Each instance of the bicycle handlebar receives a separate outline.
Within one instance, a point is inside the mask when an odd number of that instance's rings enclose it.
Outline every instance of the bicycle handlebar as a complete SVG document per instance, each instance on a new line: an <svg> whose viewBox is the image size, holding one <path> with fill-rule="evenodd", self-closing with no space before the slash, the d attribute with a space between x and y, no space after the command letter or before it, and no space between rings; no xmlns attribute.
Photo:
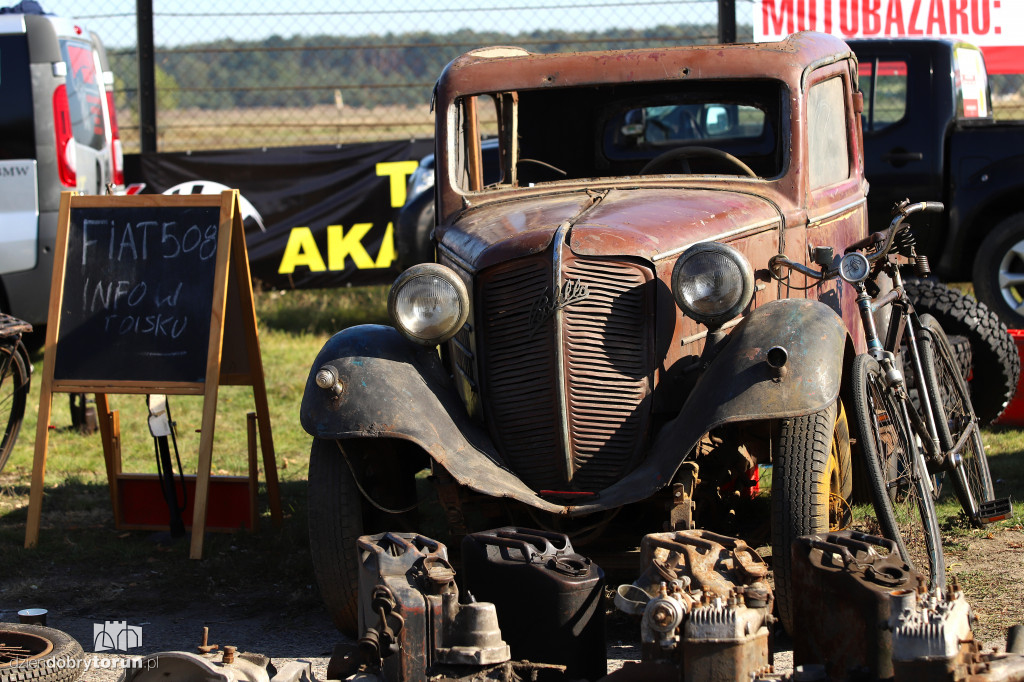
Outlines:
<svg viewBox="0 0 1024 682"><path fill-rule="evenodd" d="M881 242L882 246L877 248L871 255L867 256L868 264L873 264L888 254L897 233L901 231L903 222L910 215L921 212L940 212L944 210L944 205L940 202L929 201L913 203L903 202L896 207L894 216L889 227L852 244L845 250L844 254L868 248ZM773 274L782 266L789 268L814 279L822 280L831 279L838 275L838 270L824 267L819 271L791 260L782 253L770 258L769 267Z"/></svg>

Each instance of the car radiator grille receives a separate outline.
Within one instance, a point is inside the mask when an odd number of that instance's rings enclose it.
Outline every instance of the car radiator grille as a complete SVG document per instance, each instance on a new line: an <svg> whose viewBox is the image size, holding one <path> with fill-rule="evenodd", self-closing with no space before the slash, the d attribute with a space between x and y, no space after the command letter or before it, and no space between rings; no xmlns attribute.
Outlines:
<svg viewBox="0 0 1024 682"><path fill-rule="evenodd" d="M569 257L563 262L562 280L583 283L589 292L583 300L564 306L560 315L538 316L537 301L546 293L551 297L551 255L515 260L482 273L477 289L478 342L484 410L492 438L514 472L533 489L598 491L612 484L638 463L648 424L652 358L652 276L647 268L627 263ZM565 391L559 391L559 362L564 367ZM561 321L562 348L558 348L557 320Z"/></svg>

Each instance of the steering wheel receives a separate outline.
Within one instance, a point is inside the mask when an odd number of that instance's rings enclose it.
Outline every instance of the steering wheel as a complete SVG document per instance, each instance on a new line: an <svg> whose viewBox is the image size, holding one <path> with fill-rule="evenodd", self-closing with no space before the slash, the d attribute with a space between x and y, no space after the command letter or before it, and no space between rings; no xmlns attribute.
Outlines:
<svg viewBox="0 0 1024 682"><path fill-rule="evenodd" d="M757 177L756 173L744 162L731 154L715 148L700 146L688 146L671 149L660 154L651 160L641 169L640 174L649 174L671 162L680 161L683 173L691 173L689 159L693 157L708 157L728 162L743 171L745 175L753 178Z"/></svg>

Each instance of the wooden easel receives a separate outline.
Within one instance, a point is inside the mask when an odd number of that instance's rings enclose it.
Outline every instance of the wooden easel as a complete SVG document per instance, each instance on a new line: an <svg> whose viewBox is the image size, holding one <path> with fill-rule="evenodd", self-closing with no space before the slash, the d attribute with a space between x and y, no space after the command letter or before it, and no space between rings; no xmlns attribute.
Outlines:
<svg viewBox="0 0 1024 682"><path fill-rule="evenodd" d="M34 547L38 540L53 393L95 393L112 500L116 505L116 446L108 418L110 412L108 394L152 394L200 395L204 397L190 554L191 559L202 558L219 385L252 386L271 514L276 524L281 522L280 499L270 420L245 240L236 191L226 191L219 195L193 195L79 196L69 192L62 193L53 272L25 546ZM145 362L120 364L97 362L95 368L88 357L73 357L100 335L103 351L128 359L138 347L126 345L134 338L94 332L60 344L82 328L109 331L111 315L103 326L94 315L76 309L78 299L65 298L82 296L82 310L88 308L88 286L81 291L65 291L71 271L72 288L87 274L87 250L109 281L144 277L177 245L176 257L193 243L172 234L168 242L166 226L179 216L200 212L213 217L200 233L212 244L216 224L216 253L195 269L207 277L212 274L212 296L207 309L205 293L185 299L187 305L201 306L194 319L209 315L209 333L203 361L175 348L166 353L154 352L148 355L168 357L156 368ZM115 242L114 230L121 220L134 235L144 226L153 225L154 239ZM86 227L111 225L109 259L104 260L98 239L90 241ZM144 253L151 262L134 265L137 269L124 275L123 257L127 245L128 255ZM61 323L71 317L77 326L62 336ZM75 269L68 271L69 245L74 245ZM193 281L182 274L178 289ZM106 234L97 227L93 235Z"/></svg>

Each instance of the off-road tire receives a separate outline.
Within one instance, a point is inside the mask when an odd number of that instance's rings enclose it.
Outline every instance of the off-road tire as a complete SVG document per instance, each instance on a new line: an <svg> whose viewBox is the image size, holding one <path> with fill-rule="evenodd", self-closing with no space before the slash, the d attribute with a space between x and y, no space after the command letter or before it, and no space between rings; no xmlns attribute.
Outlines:
<svg viewBox="0 0 1024 682"><path fill-rule="evenodd" d="M28 660L13 660L0 649L0 682L71 682L78 679L84 672L82 647L74 638L59 630L38 625L0 623L0 641L7 646L19 646L41 653ZM48 646L50 650L42 653Z"/></svg>
<svg viewBox="0 0 1024 682"><path fill-rule="evenodd" d="M970 347L970 371L964 375L969 378L971 397L975 412L984 426L994 422L1014 396L1019 378L1020 362L1016 346L1002 321L988 306L935 280L907 280L904 285L919 314L927 313L936 319L947 335L959 363L963 368L964 356L963 346L965 338Z"/></svg>
<svg viewBox="0 0 1024 682"><path fill-rule="evenodd" d="M815 414L780 420L773 446L772 510L771 515L772 547L772 562L775 580L775 597L781 619L787 631L793 633L793 605L796 597L792 587L792 542L802 536L837 530L847 523L849 507L845 502L830 505L829 489L848 501L852 488L849 430L842 402L838 402ZM837 510L842 518L835 517Z"/></svg>

